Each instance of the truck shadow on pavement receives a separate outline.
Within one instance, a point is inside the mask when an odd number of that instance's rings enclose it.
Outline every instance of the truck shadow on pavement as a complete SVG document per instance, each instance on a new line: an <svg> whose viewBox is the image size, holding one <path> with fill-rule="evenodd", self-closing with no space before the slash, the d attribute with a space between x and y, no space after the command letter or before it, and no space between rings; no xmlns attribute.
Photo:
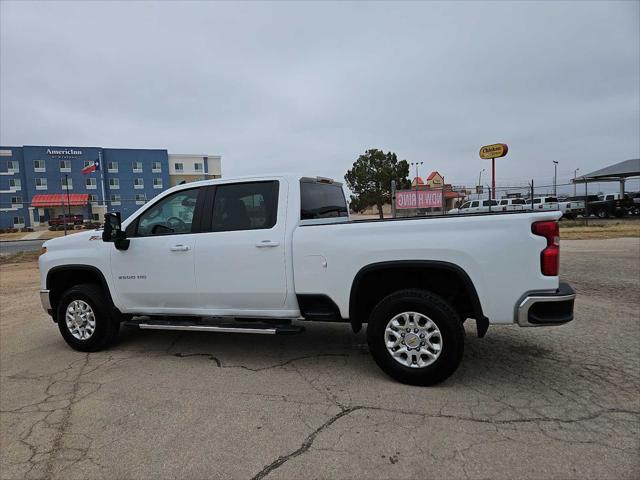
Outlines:
<svg viewBox="0 0 640 480"><path fill-rule="evenodd" d="M212 368L236 368L251 371L258 371L289 367L304 368L304 365L295 365L305 360L313 359L313 370L331 369L334 375L364 375L391 382L378 368L370 354L366 340L366 325L359 334L354 334L348 324L303 322L307 329L304 333L292 335L271 335L220 333L152 331L128 327L122 327L118 343L111 348L112 352L134 352L138 355L156 356L160 354L182 359L186 362L208 362ZM441 384L449 386L471 382L492 380L499 383L513 381L513 376L523 377L553 375L557 367L556 362L564 360L560 357L561 348L543 348L536 338L524 335L515 328L494 328L482 339L476 338L474 325L468 325L465 343L465 354L459 370L448 380ZM336 358L343 359L337 365Z"/></svg>

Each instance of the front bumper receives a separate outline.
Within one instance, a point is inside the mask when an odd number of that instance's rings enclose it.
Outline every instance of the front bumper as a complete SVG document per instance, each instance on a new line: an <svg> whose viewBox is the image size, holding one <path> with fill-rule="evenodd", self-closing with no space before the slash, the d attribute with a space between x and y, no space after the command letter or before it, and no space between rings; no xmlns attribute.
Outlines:
<svg viewBox="0 0 640 480"><path fill-rule="evenodd" d="M525 294L518 303L516 311L516 321L520 327L525 327L544 326L561 325L570 322L573 318L574 301L576 294L572 287L567 283L561 282L558 289L552 292L532 292Z"/></svg>
<svg viewBox="0 0 640 480"><path fill-rule="evenodd" d="M40 299L43 309L49 314L51 314L52 309L50 301L49 290L40 290Z"/></svg>

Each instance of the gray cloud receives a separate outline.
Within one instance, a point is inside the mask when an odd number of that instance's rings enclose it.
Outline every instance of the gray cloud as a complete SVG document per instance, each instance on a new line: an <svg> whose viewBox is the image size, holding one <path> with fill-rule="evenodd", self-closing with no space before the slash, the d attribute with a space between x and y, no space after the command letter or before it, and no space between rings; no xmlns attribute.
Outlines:
<svg viewBox="0 0 640 480"><path fill-rule="evenodd" d="M560 180L567 180L575 167L584 172L640 155L640 3L620 2L283 3L146 2L128 3L2 2L0 8L0 144L57 144L168 148L171 152L222 153L224 175L295 170L340 178L362 150L373 147L395 150L402 159L425 161L425 170L437 169L453 184L474 184L481 168L490 166L477 158L480 145L502 141L510 145L509 157L498 161L498 182L506 185L534 177L543 183L552 180L552 159L560 161Z"/></svg>

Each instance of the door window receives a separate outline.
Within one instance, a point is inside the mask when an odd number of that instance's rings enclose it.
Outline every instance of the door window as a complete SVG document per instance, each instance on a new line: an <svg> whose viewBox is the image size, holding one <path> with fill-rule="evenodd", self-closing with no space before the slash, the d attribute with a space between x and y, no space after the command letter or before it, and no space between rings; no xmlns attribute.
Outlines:
<svg viewBox="0 0 640 480"><path fill-rule="evenodd" d="M231 231L261 229L268 229L274 226L276 222L277 212L278 182L274 181L258 182L221 185L216 188L213 212L212 231Z"/></svg>
<svg viewBox="0 0 640 480"><path fill-rule="evenodd" d="M472 201L471 207L478 207L479 205L479 201L474 201L473 203Z"/></svg>
<svg viewBox="0 0 640 480"><path fill-rule="evenodd" d="M461 209L465 209L469 208L470 204L470 202L467 202L463 204L460 208Z"/></svg>
<svg viewBox="0 0 640 480"><path fill-rule="evenodd" d="M199 189L182 190L166 197L159 201L143 213L138 217L136 234L140 236L178 234L190 233L192 229L192 225Z"/></svg>

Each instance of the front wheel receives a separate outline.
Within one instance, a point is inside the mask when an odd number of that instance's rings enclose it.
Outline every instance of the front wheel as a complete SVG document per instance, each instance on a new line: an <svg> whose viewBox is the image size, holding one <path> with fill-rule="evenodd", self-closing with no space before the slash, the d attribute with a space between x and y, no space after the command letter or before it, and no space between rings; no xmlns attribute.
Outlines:
<svg viewBox="0 0 640 480"><path fill-rule="evenodd" d="M101 350L109 346L117 337L119 329L119 321L113 315L109 307L103 291L98 285L88 284L82 284L71 287L63 293L57 307L57 323L62 336L69 346L78 351L91 352Z"/></svg>
<svg viewBox="0 0 640 480"><path fill-rule="evenodd" d="M448 378L458 367L462 359L464 347L464 330L463 325L457 313L447 302L437 295L424 290L410 289L396 292L383 299L374 309L369 319L367 330L367 339L370 350L378 366L392 378L406 384L424 386L436 384Z"/></svg>

